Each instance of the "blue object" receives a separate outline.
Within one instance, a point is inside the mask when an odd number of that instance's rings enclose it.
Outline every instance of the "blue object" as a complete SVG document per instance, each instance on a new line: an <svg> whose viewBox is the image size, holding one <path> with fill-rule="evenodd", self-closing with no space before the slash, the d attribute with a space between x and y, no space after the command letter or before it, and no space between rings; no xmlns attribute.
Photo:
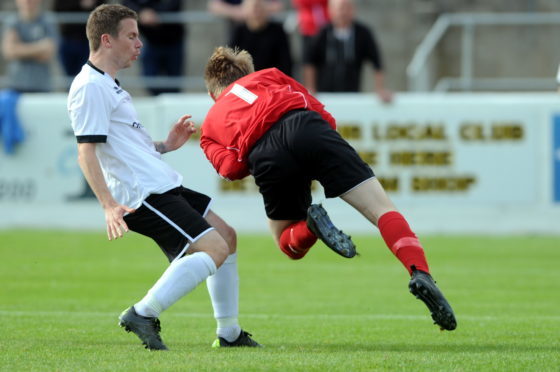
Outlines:
<svg viewBox="0 0 560 372"><path fill-rule="evenodd" d="M12 90L2 90L0 93L0 137L1 137L5 153L9 155L14 154L16 146L24 141L25 135L17 115L17 104L20 96L19 92Z"/></svg>
<svg viewBox="0 0 560 372"><path fill-rule="evenodd" d="M554 202L560 202L560 115L555 115L553 118L553 146L552 150L553 164L553 198Z"/></svg>

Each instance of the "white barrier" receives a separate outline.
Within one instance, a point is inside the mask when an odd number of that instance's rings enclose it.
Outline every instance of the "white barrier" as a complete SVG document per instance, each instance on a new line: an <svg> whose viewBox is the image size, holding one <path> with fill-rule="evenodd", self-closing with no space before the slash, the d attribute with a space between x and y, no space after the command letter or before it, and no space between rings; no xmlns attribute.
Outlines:
<svg viewBox="0 0 560 372"><path fill-rule="evenodd" d="M372 167L401 211L407 216L416 231L434 233L560 233L560 98L555 94L457 94L435 95L399 94L392 105L382 106L372 95L324 95L320 97L330 112L337 118L340 132ZM83 181L76 159L76 146L66 111L66 96L60 94L22 96L18 109L27 137L14 156L5 156L0 146L0 228L24 227L104 229L103 213L95 200L70 201L66 200L81 190ZM221 180L211 167L194 139L180 150L163 156L185 176L184 185L211 195L215 200L214 209L241 232L266 232L267 225L261 199L251 178L232 183ZM212 101L205 95L164 95L159 97L135 99L135 105L143 124L156 140L165 138L170 125L182 114L190 112L197 123L201 123ZM373 229L359 214L340 200L325 200L318 186L314 196L315 201L323 201L336 224L352 233L366 232Z"/></svg>

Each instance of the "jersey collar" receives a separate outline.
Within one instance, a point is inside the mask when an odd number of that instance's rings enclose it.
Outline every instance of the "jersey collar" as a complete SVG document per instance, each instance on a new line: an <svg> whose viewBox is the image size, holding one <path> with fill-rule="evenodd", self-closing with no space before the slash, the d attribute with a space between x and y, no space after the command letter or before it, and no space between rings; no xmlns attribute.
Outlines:
<svg viewBox="0 0 560 372"><path fill-rule="evenodd" d="M89 60L87 61L87 65L88 65L96 71L103 75L105 75L105 72L97 67ZM114 79L115 83L119 86L120 86L120 81L119 83L118 79Z"/></svg>

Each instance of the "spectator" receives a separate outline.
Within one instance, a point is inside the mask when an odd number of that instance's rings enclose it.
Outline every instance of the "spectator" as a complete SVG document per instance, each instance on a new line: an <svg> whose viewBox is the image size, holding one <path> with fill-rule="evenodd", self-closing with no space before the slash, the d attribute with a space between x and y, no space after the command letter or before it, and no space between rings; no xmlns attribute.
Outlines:
<svg viewBox="0 0 560 372"><path fill-rule="evenodd" d="M4 23L2 43L2 53L7 63L7 89L0 92L0 133L3 139L4 151L8 154L14 154L15 146L24 140L24 134L17 115L17 104L20 93L47 92L52 90L52 83L50 65L54 55L57 36L56 26L54 20L44 14L41 8L41 0L16 0L17 13L8 17Z"/></svg>
<svg viewBox="0 0 560 372"><path fill-rule="evenodd" d="M281 23L270 20L269 10L263 0L244 0L242 7L246 17L244 23L236 26L233 32L229 45L241 49L248 51L253 57L255 70L259 70L272 67L276 67L287 75L291 75L292 69L292 59L288 37Z"/></svg>
<svg viewBox="0 0 560 372"><path fill-rule="evenodd" d="M208 10L213 14L217 16L226 18L235 24L236 23L242 23L244 19L243 11L241 6L242 0L209 0L208 5Z"/></svg>
<svg viewBox="0 0 560 372"><path fill-rule="evenodd" d="M246 17L242 6L243 0L209 0L208 5L208 10L215 15L229 20L229 35L237 25L243 23ZM273 14L281 12L284 8L282 0L266 0L266 5L269 14Z"/></svg>
<svg viewBox="0 0 560 372"><path fill-rule="evenodd" d="M78 0L74 1L62 0L54 0L53 9L57 12L82 12L84 15L84 21L79 23L68 23L62 22L59 27L60 33L59 56L65 75L69 77L72 77L78 74L88 58L89 52L89 46L85 31L86 17L94 8L106 2L102 0Z"/></svg>
<svg viewBox="0 0 560 372"><path fill-rule="evenodd" d="M292 4L297 11L298 25L302 43L302 58L305 63L309 58L308 56L310 48L310 44L321 28L327 24L330 20L328 12L328 0L292 0ZM304 64L304 77L306 74L305 69L309 67Z"/></svg>
<svg viewBox="0 0 560 372"><path fill-rule="evenodd" d="M143 51L141 58L143 75L148 78L160 76L177 77L183 76L185 56L186 51L184 47L186 30L182 23L164 23L161 19L161 13L168 12L180 12L182 8L182 0L122 0L122 4L136 11L139 16L139 27L144 44ZM180 88L171 84L167 86L150 82L147 89L153 95L164 93L179 93Z"/></svg>
<svg viewBox="0 0 560 372"><path fill-rule="evenodd" d="M7 70L8 83L7 87L20 93L35 92L47 92L53 90L50 66L54 56L58 36L55 21L44 13L41 8L42 0L16 0L17 13L6 19L3 35L2 46L4 58L8 61Z"/></svg>
<svg viewBox="0 0 560 372"><path fill-rule="evenodd" d="M328 5L328 0L292 0L292 3L297 12L299 31L305 40L311 38L317 34L321 28L329 22Z"/></svg>
<svg viewBox="0 0 560 372"><path fill-rule="evenodd" d="M375 73L375 90L382 102L388 103L392 101L392 93L385 88L383 67L381 53L377 45L373 32L364 25L355 20L355 8L353 0L329 0L329 11L332 23L324 27L313 41L309 56L308 65L304 78L304 85L313 93L317 91L324 92L360 92L361 71L363 62L367 60L372 62Z"/></svg>

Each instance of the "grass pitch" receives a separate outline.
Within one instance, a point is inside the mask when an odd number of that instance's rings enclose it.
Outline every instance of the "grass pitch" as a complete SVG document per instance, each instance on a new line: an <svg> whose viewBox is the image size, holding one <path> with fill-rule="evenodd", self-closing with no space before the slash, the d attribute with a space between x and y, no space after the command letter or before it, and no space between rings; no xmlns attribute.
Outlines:
<svg viewBox="0 0 560 372"><path fill-rule="evenodd" d="M165 257L149 239L130 233L124 239L108 242L103 233L0 231L0 370L11 371L218 371L560 371L560 237L422 237L432 272L457 314L458 330L443 333L433 324L425 306L408 293L406 272L377 236L354 238L361 256L349 260L339 257L321 244L316 245L304 260L295 262L285 259L267 235L239 237L239 265L241 281L240 322L265 349L211 350L215 327L210 303L204 283L161 316L163 338L171 352L148 352L142 348L138 339L117 326L117 318L120 312L141 298L166 267Z"/></svg>

